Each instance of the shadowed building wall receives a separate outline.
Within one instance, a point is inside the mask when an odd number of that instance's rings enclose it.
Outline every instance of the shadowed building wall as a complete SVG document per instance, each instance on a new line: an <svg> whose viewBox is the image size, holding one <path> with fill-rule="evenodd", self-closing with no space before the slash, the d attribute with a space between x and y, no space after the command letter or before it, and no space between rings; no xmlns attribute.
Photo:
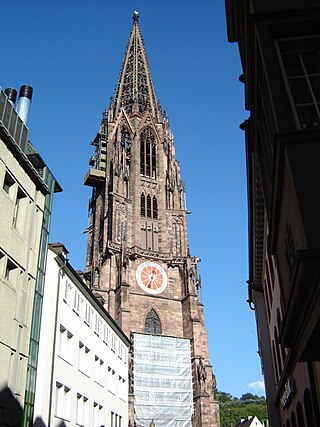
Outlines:
<svg viewBox="0 0 320 427"><path fill-rule="evenodd" d="M255 309L261 358L264 374L270 421L272 426L320 426L319 412L320 380L319 360L320 302L320 229L319 225L320 205L320 171L319 167L320 149L320 11L319 2L314 0L272 1L248 1L226 0L229 42L238 42L244 74L239 78L245 85L245 108L250 111L250 118L240 126L245 132L247 161L249 224L249 304Z"/></svg>

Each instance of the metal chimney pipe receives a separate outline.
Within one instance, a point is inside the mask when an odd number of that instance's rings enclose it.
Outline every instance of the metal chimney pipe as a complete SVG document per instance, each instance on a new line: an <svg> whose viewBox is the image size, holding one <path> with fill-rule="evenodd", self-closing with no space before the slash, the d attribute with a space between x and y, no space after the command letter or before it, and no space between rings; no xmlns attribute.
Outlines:
<svg viewBox="0 0 320 427"><path fill-rule="evenodd" d="M6 88L4 92L7 96L10 103L14 106L16 101L17 96L17 92L16 89L12 88Z"/></svg>
<svg viewBox="0 0 320 427"><path fill-rule="evenodd" d="M30 108L31 101L32 97L33 89L30 85L24 85L20 87L19 98L17 108L17 112L24 124L27 125Z"/></svg>

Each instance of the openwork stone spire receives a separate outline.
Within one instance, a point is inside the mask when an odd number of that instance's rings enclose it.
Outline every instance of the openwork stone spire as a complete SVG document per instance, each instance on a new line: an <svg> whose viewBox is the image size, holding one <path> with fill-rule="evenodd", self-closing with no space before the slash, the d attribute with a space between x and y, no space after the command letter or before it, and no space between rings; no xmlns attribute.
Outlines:
<svg viewBox="0 0 320 427"><path fill-rule="evenodd" d="M104 112L99 131L92 144L96 150L90 161L91 168L85 178L85 184L92 187L92 197L89 204L90 222L88 229L88 239L86 273L90 276L92 290L105 301L104 306L126 334L133 337L133 350L130 367L129 425L147 425L166 426L166 420L171 419L175 426L219 427L219 408L214 395L215 381L209 359L207 332L204 322L203 306L201 302L201 283L197 265L200 259L190 255L188 240L184 186L175 152L173 135L167 118L156 98L138 21L138 14L134 13L134 20L115 93L109 110ZM162 378L170 372L170 382L180 389L178 394L173 390L164 392L158 380L160 371L153 370L155 358L166 358L161 371ZM187 364L182 365L167 357L174 346ZM185 386L178 385L182 370ZM146 354L148 348L148 360L139 358L139 354ZM163 399L171 402L169 406L162 405ZM148 418L151 413L155 415L154 421ZM150 366L147 378L145 366ZM123 417L123 425L129 422Z"/></svg>
<svg viewBox="0 0 320 427"><path fill-rule="evenodd" d="M119 113L122 106L129 115L136 113L143 113L148 109L152 115L156 115L157 104L156 100L156 96L149 68L145 49L138 21L139 17L138 12L134 12L133 21L133 25L123 62L118 82L115 90L114 103L114 116L116 117Z"/></svg>

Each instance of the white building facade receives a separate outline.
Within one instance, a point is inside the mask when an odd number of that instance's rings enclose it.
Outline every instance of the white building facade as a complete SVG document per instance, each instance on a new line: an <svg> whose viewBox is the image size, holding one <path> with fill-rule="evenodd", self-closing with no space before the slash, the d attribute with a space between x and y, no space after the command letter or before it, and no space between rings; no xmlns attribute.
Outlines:
<svg viewBox="0 0 320 427"><path fill-rule="evenodd" d="M56 426L64 425L98 427L102 426L123 427L128 425L128 356L130 341L117 325L67 261L66 256L67 252L61 244L49 245L41 327L34 419L40 418L45 425Z"/></svg>

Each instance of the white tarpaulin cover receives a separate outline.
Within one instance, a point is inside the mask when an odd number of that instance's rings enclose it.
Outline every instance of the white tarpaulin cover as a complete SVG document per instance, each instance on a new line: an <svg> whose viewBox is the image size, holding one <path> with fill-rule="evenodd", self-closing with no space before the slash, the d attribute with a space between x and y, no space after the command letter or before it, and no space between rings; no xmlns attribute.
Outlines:
<svg viewBox="0 0 320 427"><path fill-rule="evenodd" d="M193 412L193 395L191 361L190 340L186 339L140 334L134 334L133 377L134 375L135 415L135 420L137 427L149 427L152 418L156 427L192 427L191 419Z"/></svg>

